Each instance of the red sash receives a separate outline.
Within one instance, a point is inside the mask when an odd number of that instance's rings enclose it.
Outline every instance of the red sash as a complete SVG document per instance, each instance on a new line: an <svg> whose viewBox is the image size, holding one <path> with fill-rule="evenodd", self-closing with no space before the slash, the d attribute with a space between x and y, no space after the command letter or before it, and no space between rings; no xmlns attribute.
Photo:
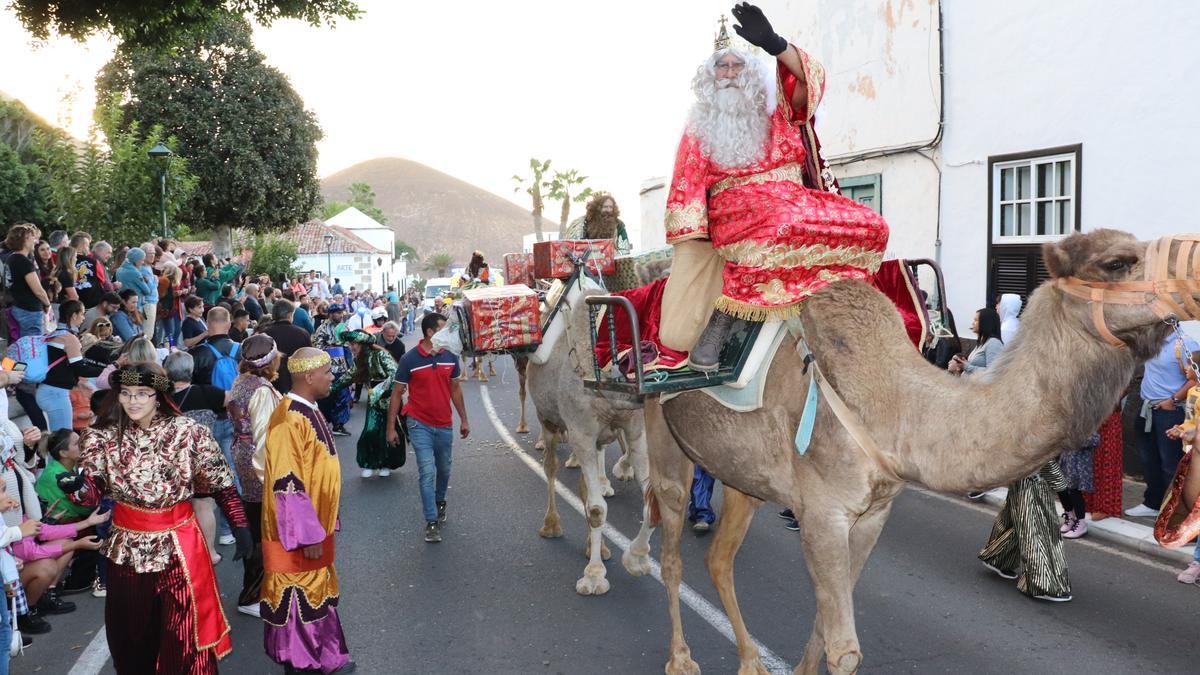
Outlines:
<svg viewBox="0 0 1200 675"><path fill-rule="evenodd" d="M197 649L201 651L215 648L219 659L232 651L230 628L223 610L208 545L195 517L191 502L184 501L166 509L150 509L117 502L113 512L113 525L128 531L147 533L169 532L175 545L176 552L182 561L192 602L191 608Z"/></svg>

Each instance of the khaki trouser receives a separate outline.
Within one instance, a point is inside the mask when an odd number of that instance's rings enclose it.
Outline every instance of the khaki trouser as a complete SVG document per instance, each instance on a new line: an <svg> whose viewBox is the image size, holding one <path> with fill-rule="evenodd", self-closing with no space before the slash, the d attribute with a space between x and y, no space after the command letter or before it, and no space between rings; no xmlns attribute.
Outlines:
<svg viewBox="0 0 1200 675"><path fill-rule="evenodd" d="M145 303L142 310L144 318L143 325L143 336L153 341L155 324L157 311L157 303Z"/></svg>
<svg viewBox="0 0 1200 675"><path fill-rule="evenodd" d="M690 352L711 317L716 300L722 295L724 259L717 254L708 240L688 240L674 245L671 271L664 293L659 337L664 346L677 350Z"/></svg>

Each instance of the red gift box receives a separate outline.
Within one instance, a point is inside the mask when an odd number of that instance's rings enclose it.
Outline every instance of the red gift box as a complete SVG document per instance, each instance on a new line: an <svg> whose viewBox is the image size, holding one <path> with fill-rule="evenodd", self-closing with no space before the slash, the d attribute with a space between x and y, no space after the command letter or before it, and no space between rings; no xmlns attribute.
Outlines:
<svg viewBox="0 0 1200 675"><path fill-rule="evenodd" d="M535 284L534 267L534 257L532 253L509 253L504 255L504 274L506 283L511 285L524 284L532 288Z"/></svg>
<svg viewBox="0 0 1200 675"><path fill-rule="evenodd" d="M464 290L462 303L469 319L471 347L477 352L494 351L535 346L541 343L540 309L537 293L526 285L505 285Z"/></svg>
<svg viewBox="0 0 1200 675"><path fill-rule="evenodd" d="M534 273L537 278L568 278L576 271L571 257L581 257L590 250L587 257L586 268L594 273L598 270L602 274L611 274L615 272L615 253L614 242L610 239L603 239L581 240L559 240L538 242L533 245Z"/></svg>

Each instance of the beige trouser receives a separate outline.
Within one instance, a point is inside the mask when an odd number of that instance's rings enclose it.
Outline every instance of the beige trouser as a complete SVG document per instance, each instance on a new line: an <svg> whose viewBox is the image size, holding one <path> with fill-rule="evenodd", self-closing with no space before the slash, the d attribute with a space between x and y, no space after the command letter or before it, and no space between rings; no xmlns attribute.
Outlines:
<svg viewBox="0 0 1200 675"><path fill-rule="evenodd" d="M157 309L157 303L145 303L142 310L144 318L143 325L144 337L153 341L155 324Z"/></svg>
<svg viewBox="0 0 1200 675"><path fill-rule="evenodd" d="M717 254L708 240L688 240L674 245L671 271L664 293L659 337L664 346L677 350L690 352L711 317L716 300L722 295L724 259Z"/></svg>

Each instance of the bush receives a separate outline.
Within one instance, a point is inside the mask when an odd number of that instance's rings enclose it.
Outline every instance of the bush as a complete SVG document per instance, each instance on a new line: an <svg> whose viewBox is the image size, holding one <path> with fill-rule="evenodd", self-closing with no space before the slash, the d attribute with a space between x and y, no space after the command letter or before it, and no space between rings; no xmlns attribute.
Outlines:
<svg viewBox="0 0 1200 675"><path fill-rule="evenodd" d="M249 272L253 274L267 274L271 279L276 280L283 276L289 277L297 271L296 262L298 255L298 244L279 235L255 236L253 247L253 256L249 265Z"/></svg>

